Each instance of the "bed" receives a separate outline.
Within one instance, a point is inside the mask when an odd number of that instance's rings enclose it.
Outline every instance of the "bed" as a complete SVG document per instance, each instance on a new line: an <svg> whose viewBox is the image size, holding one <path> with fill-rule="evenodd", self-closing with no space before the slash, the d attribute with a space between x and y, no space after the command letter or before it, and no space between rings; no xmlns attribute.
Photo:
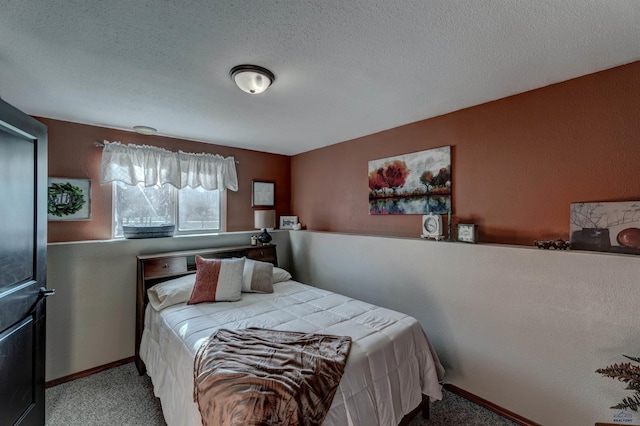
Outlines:
<svg viewBox="0 0 640 426"><path fill-rule="evenodd" d="M149 289L168 280L187 281L194 276L195 256L210 258L245 258L277 264L276 246L260 247L238 247L138 256L137 324L136 329L136 364L141 374L146 371L151 378L156 396L160 398L167 425L202 425L199 409L193 399L194 376L194 358L203 341L216 330L258 327L273 330L294 331L352 337L351 351L324 425L395 425L407 423L419 413L428 416L429 401L438 400L442 398L440 381L444 371L418 320L407 315L294 281L286 271L274 267L273 293L243 293L239 301L187 305L183 298L177 298L159 308L148 304Z"/></svg>

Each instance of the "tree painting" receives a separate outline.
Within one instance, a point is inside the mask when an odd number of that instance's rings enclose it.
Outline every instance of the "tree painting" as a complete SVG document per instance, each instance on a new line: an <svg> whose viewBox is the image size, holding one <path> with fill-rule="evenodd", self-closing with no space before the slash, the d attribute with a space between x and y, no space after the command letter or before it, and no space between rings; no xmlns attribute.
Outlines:
<svg viewBox="0 0 640 426"><path fill-rule="evenodd" d="M432 172L430 171L424 171L420 177L420 178L421 183L427 188L427 191L431 185L432 187L431 183L434 177Z"/></svg>
<svg viewBox="0 0 640 426"><path fill-rule="evenodd" d="M380 191L386 187L383 177L383 168L378 168L380 169L372 170L369 174L369 184L370 192L376 193Z"/></svg>
<svg viewBox="0 0 640 426"><path fill-rule="evenodd" d="M383 189L387 188L391 189L393 194L396 194L397 189L403 187L405 183L410 171L404 161L395 160L390 162L385 162L383 166L371 171L369 174L369 187L371 191L377 194Z"/></svg>
<svg viewBox="0 0 640 426"><path fill-rule="evenodd" d="M369 189L369 208L370 214L425 214L431 212L438 214L445 214L451 211L451 173L450 146L430 150L407 154L399 156L370 161L368 169Z"/></svg>

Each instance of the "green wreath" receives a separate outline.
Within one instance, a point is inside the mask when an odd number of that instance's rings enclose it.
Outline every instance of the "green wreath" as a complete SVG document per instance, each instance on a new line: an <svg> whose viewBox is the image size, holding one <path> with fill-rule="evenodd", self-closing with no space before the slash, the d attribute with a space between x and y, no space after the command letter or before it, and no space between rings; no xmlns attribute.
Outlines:
<svg viewBox="0 0 640 426"><path fill-rule="evenodd" d="M86 202L82 189L68 182L66 183L53 183L48 188L48 213L57 217L67 216L76 213L83 207Z"/></svg>

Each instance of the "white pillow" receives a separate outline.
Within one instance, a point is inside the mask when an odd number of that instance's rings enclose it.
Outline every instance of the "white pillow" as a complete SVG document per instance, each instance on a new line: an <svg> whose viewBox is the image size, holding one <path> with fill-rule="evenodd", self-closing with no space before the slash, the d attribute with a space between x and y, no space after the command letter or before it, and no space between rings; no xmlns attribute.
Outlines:
<svg viewBox="0 0 640 426"><path fill-rule="evenodd" d="M159 311L166 307L188 301L191 295L194 286L196 275L194 274L184 276L163 282L152 287L147 291L149 299L149 302L155 310Z"/></svg>
<svg viewBox="0 0 640 426"><path fill-rule="evenodd" d="M289 280L292 278L291 274L287 271L283 269L278 267L274 267L273 270L273 283L276 283Z"/></svg>

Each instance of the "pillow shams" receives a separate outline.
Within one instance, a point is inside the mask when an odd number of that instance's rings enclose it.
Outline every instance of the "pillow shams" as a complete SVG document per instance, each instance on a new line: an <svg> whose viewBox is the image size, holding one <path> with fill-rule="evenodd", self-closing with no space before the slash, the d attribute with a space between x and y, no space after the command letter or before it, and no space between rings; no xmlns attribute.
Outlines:
<svg viewBox="0 0 640 426"><path fill-rule="evenodd" d="M188 301L193 289L195 281L195 274L191 274L185 276L163 282L154 286L148 290L148 294L149 302L156 311L162 310L163 308Z"/></svg>
<svg viewBox="0 0 640 426"><path fill-rule="evenodd" d="M195 257L196 263L196 277L192 292L187 304L195 304L205 302L236 301L241 299L242 282L243 272L245 259L206 259L198 255Z"/></svg>
<svg viewBox="0 0 640 426"><path fill-rule="evenodd" d="M273 264L265 262L257 261L250 259L245 259L242 288L242 292L253 293L273 293L273 272L274 268Z"/></svg>
<svg viewBox="0 0 640 426"><path fill-rule="evenodd" d="M287 271L283 269L278 267L274 267L273 270L273 283L276 283L289 280L292 278L291 274Z"/></svg>
<svg viewBox="0 0 640 426"><path fill-rule="evenodd" d="M190 298L196 278L196 274L192 274L166 281L156 285L148 290L148 294L149 302L157 312L167 307L180 303L187 302ZM290 272L278 267L273 267L272 284L292 279ZM255 262L248 258L247 261ZM244 284L244 275L243 277L243 286Z"/></svg>

